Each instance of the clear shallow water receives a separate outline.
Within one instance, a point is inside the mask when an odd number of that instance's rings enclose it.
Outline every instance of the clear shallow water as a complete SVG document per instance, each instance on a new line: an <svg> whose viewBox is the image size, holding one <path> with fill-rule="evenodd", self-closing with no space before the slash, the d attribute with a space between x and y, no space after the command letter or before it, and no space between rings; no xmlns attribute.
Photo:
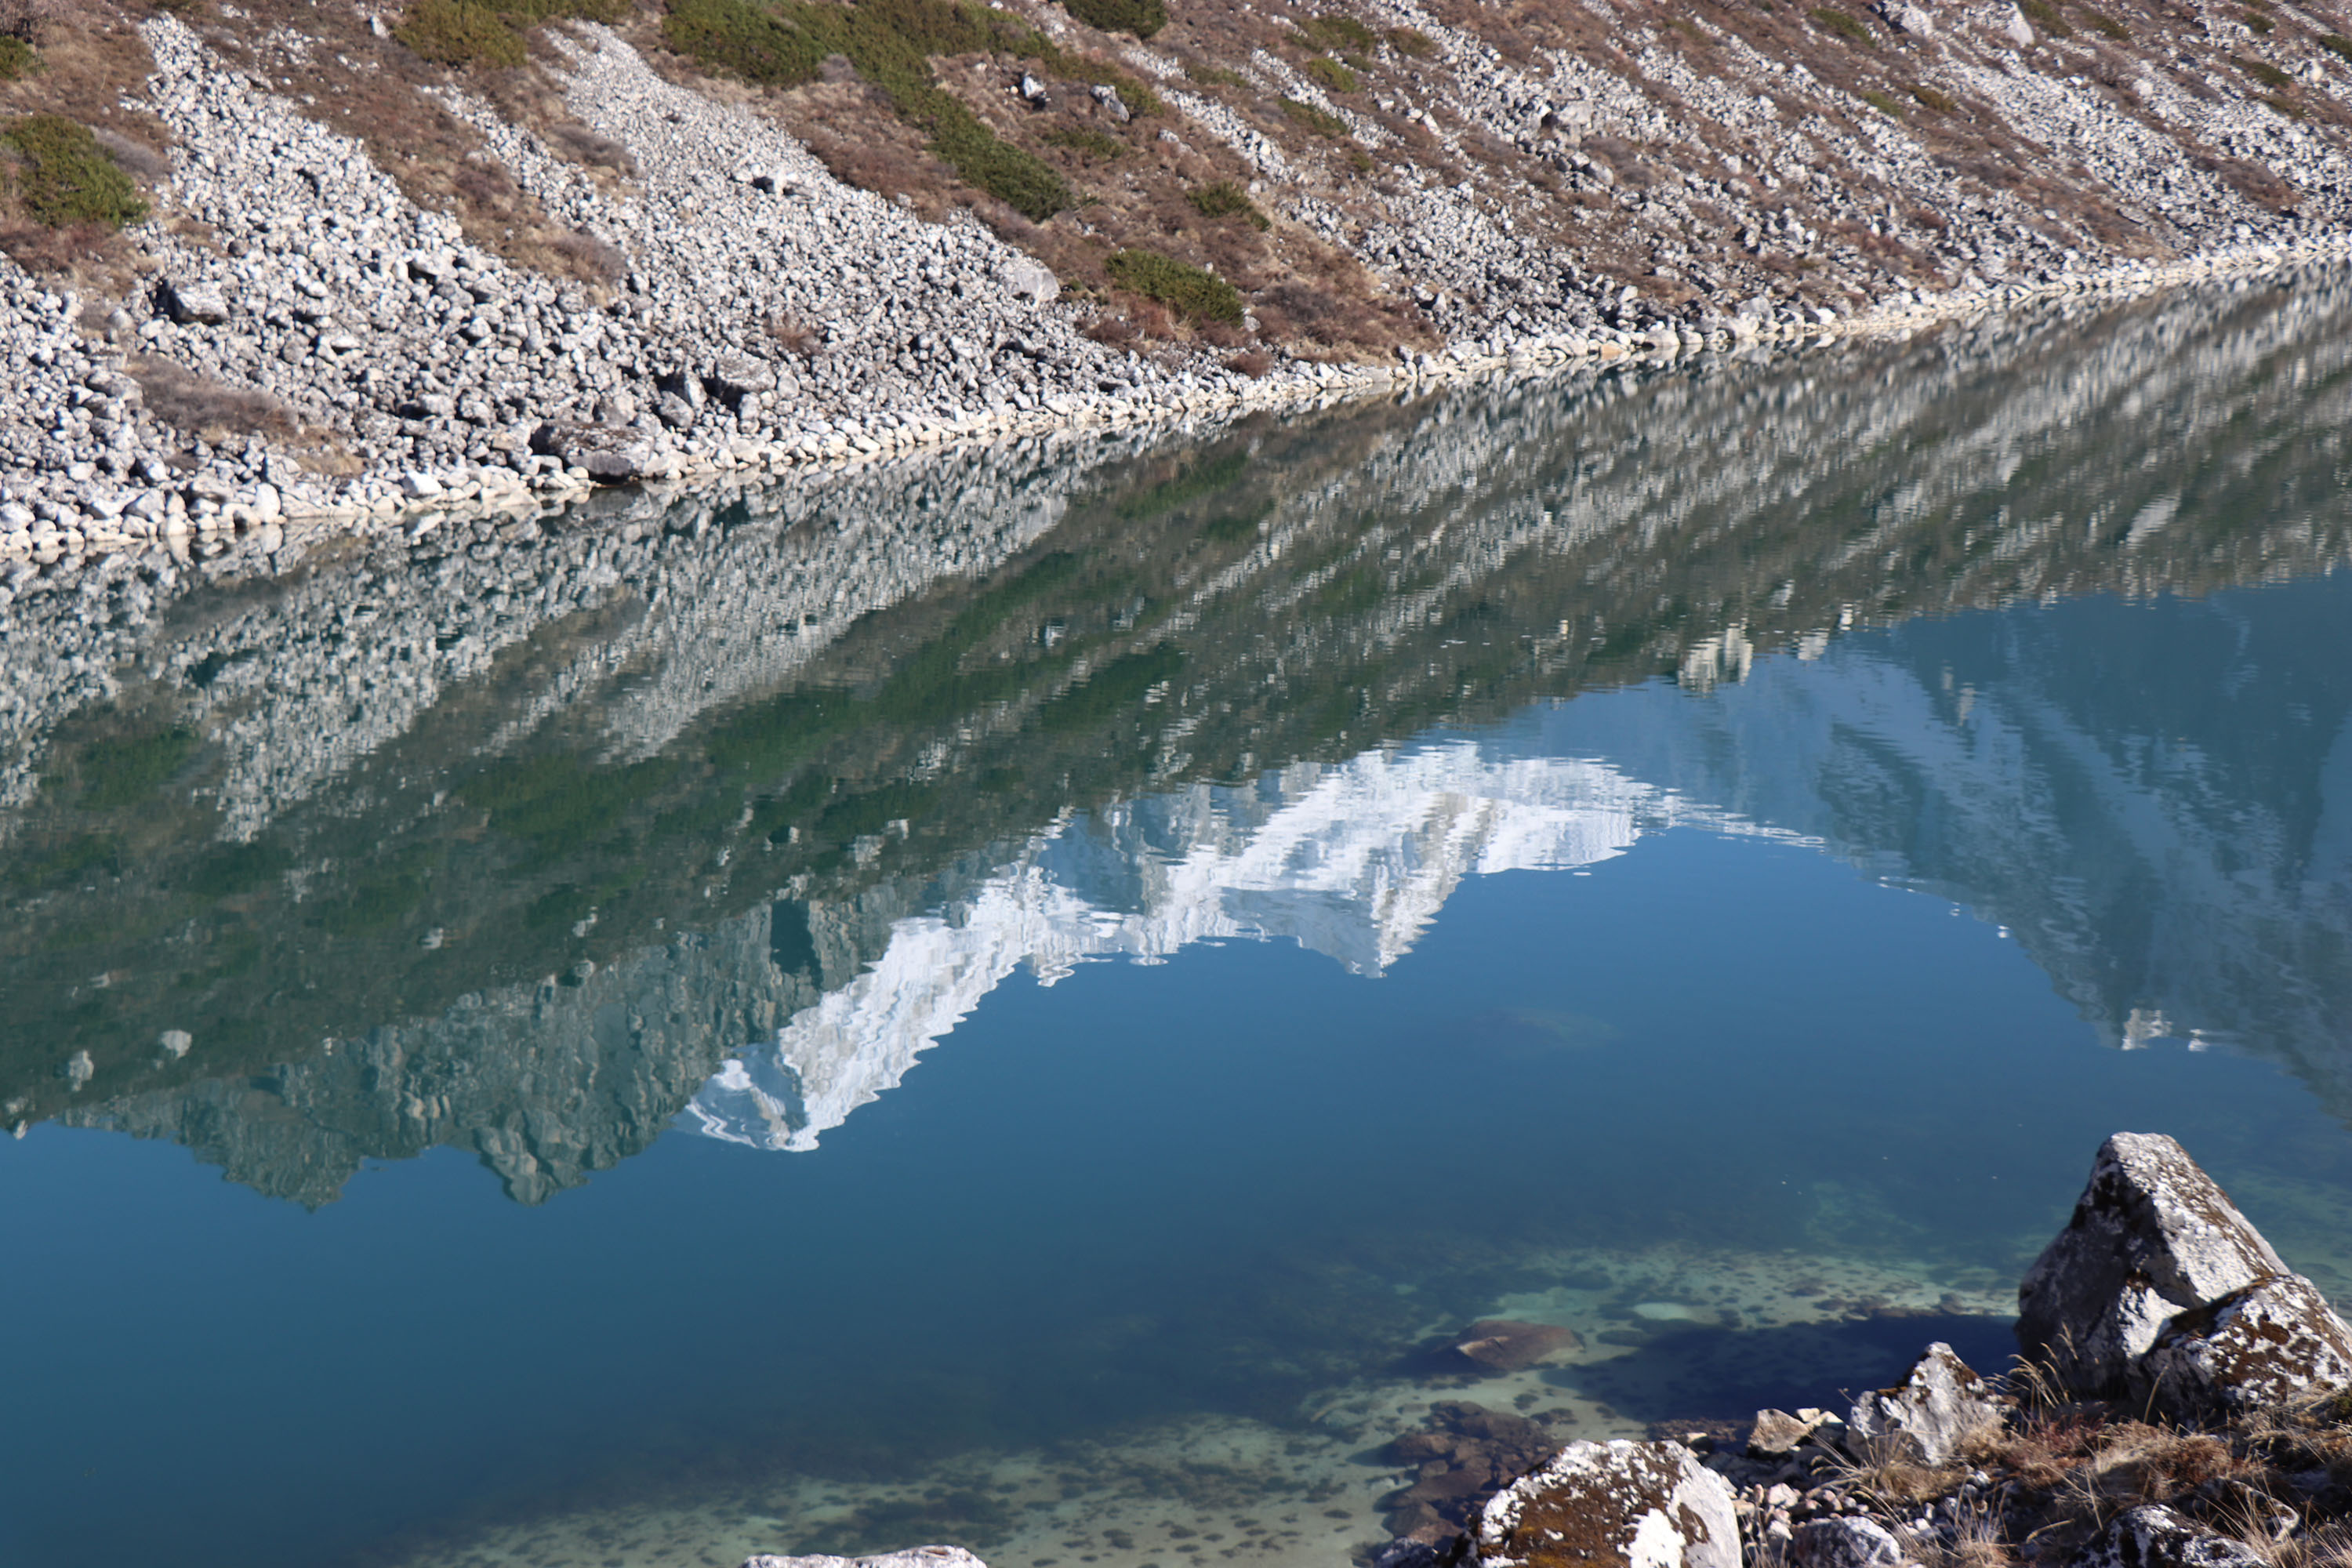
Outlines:
<svg viewBox="0 0 2352 1568"><path fill-rule="evenodd" d="M20 716L0 952L0 1100L26 1131L0 1152L12 1421L0 1430L0 1555L66 1565L163 1547L193 1563L730 1563L748 1551L967 1541L997 1563L1335 1562L1379 1532L1377 1446L1446 1396L1546 1414L1565 1439L1807 1402L1890 1374L1931 1335L1998 1363L2015 1275L2064 1215L2098 1138L2122 1126L2179 1134L2324 1286L2352 1293L2342 1235L2352 606L2342 577L2340 296L2318 283L1970 339L1645 381L1485 389L1397 409L1303 416L1154 453L1038 452L763 497L638 540L624 512L499 553L336 554L185 595L116 632L113 689L93 701L42 664L31 600L8 636ZM1560 1363L1469 1384L1432 1370L1430 1339L1495 1312L1571 1325L1584 1345Z"/></svg>

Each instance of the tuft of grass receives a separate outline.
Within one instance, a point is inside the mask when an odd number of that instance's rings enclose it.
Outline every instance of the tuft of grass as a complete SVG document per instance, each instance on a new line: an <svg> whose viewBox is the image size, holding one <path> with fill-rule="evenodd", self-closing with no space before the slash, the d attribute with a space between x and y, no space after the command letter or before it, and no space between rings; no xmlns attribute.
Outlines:
<svg viewBox="0 0 2352 1568"><path fill-rule="evenodd" d="M1240 87L1245 85L1245 79L1237 71L1225 68L1202 63L1194 62L1186 64L1185 72L1190 79L1202 85Z"/></svg>
<svg viewBox="0 0 2352 1568"><path fill-rule="evenodd" d="M2094 11L2087 13L2088 21L2094 29L2110 40L2120 43L2129 41L2131 35L2129 28L2120 21L2103 13Z"/></svg>
<svg viewBox="0 0 2352 1568"><path fill-rule="evenodd" d="M1866 47L1872 47L1875 44L1865 26L1851 14L1832 6L1814 6L1808 14L1817 26Z"/></svg>
<svg viewBox="0 0 2352 1568"><path fill-rule="evenodd" d="M2259 59L2234 58L2233 62L2256 80L2274 90L2283 90L2292 86L2294 78L2287 72Z"/></svg>
<svg viewBox="0 0 2352 1568"><path fill-rule="evenodd" d="M574 17L603 22L618 21L622 9L614 0L415 0L404 19L394 29L395 37L421 58L451 68L480 65L499 68L517 68L527 60L524 31L544 22Z"/></svg>
<svg viewBox="0 0 2352 1568"><path fill-rule="evenodd" d="M1328 58L1318 58L1307 62L1304 68L1305 74L1327 90L1342 93L1352 93L1361 89L1362 82L1357 72L1342 63Z"/></svg>
<svg viewBox="0 0 2352 1568"><path fill-rule="evenodd" d="M2352 38L2340 34L2324 34L2317 39L2322 47L2348 62L2352 62Z"/></svg>
<svg viewBox="0 0 2352 1568"><path fill-rule="evenodd" d="M1106 270L1116 284L1165 306L1185 319L1238 324L1244 315L1241 297L1229 282L1206 270L1150 250L1133 248L1118 251L1106 263Z"/></svg>
<svg viewBox="0 0 2352 1568"><path fill-rule="evenodd" d="M1350 133L1347 123L1335 114L1300 100L1286 97L1278 100L1282 111L1296 123L1314 134L1334 140L1346 140Z"/></svg>
<svg viewBox="0 0 2352 1568"><path fill-rule="evenodd" d="M1083 128L1056 128L1044 132L1042 141L1070 150L1090 162L1108 162L1123 156L1129 150L1125 143L1103 132Z"/></svg>
<svg viewBox="0 0 2352 1568"><path fill-rule="evenodd" d="M2045 37L2061 39L2071 38L2074 35L2073 28L2055 5L2047 0L2018 0L2020 8L2032 25Z"/></svg>
<svg viewBox="0 0 2352 1568"><path fill-rule="evenodd" d="M114 230L142 219L150 209L133 184L88 127L57 115L38 114L16 118L0 126L0 178L13 185L16 202L31 219L51 229L86 224Z"/></svg>
<svg viewBox="0 0 2352 1568"><path fill-rule="evenodd" d="M0 80L17 80L33 74L42 68L42 61L37 50L26 40L7 35L0 35Z"/></svg>
<svg viewBox="0 0 2352 1568"><path fill-rule="evenodd" d="M1384 36L1386 42L1398 55L1416 58L1433 58L1439 53L1435 42L1427 35L1414 28L1402 27L1389 30Z"/></svg>
<svg viewBox="0 0 2352 1568"><path fill-rule="evenodd" d="M2246 26L2259 35L2267 35L2273 30L2275 24L2273 18L2257 10L2249 9L2242 13L2241 19Z"/></svg>
<svg viewBox="0 0 2352 1568"><path fill-rule="evenodd" d="M2284 118L2297 120L2305 119L2305 110L2301 105L2289 99L2276 94L2259 93L2254 95L2255 99Z"/></svg>
<svg viewBox="0 0 2352 1568"><path fill-rule="evenodd" d="M1959 106L1957 100L1931 86L1923 83L1913 86L1910 90L1914 99L1930 110L1941 114L1951 114L1958 111Z"/></svg>
<svg viewBox="0 0 2352 1568"><path fill-rule="evenodd" d="M1864 101L1891 118L1901 120L1903 116L1900 105L1890 95L1875 90L1864 90L1859 95Z"/></svg>
<svg viewBox="0 0 2352 1568"><path fill-rule="evenodd" d="M1076 67L1056 46L1004 14L946 0L866 0L847 8L804 0L677 0L663 26L667 42L704 64L762 85L789 86L814 79L824 58L839 53L883 93L901 119L930 135L930 149L963 180L1038 223L1076 205L1076 195L1060 175L1035 155L1002 141L963 104L937 85L929 64L931 56L1004 52L1067 70ZM1159 107L1156 96L1136 84L1129 110L1143 114Z"/></svg>
<svg viewBox="0 0 2352 1568"><path fill-rule="evenodd" d="M1076 18L1104 32L1128 32L1141 39L1147 39L1165 26L1169 18L1163 0L1064 0L1065 9Z"/></svg>
<svg viewBox="0 0 2352 1568"><path fill-rule="evenodd" d="M1351 49L1366 52L1374 49L1380 42L1380 36L1360 21L1341 14L1314 16L1298 24L1300 31L1319 47L1330 50Z"/></svg>
<svg viewBox="0 0 2352 1568"><path fill-rule="evenodd" d="M1186 199L1205 216L1214 218L1238 215L1262 232L1270 228L1270 220L1250 199L1244 189L1235 181L1224 180L1187 191Z"/></svg>

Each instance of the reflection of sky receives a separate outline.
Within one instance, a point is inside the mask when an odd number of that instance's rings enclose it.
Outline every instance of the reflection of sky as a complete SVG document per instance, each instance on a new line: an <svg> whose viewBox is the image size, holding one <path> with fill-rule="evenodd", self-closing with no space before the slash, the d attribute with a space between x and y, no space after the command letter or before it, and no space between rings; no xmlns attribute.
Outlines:
<svg viewBox="0 0 2352 1568"><path fill-rule="evenodd" d="M2347 1100L2334 1024L2352 985L2352 679L2347 586L2323 582L2130 607L2108 599L1932 621L1775 657L1726 662L1700 689L1662 683L1538 706L1484 735L1270 771L1246 789L1194 786L1054 826L953 907L899 921L879 959L767 1044L730 1060L687 1113L696 1131L768 1147L803 1149L886 1088L1021 965L1050 983L1084 960L1116 955L1153 963L1197 941L1289 938L1364 975L1381 975L1413 946L1465 876L1588 867L1622 854L1644 833L1679 825L1799 838L1887 879L1935 888L2018 937L2105 1041L2134 1048L2167 1037L2239 1040L2291 1058L2334 1104Z"/></svg>

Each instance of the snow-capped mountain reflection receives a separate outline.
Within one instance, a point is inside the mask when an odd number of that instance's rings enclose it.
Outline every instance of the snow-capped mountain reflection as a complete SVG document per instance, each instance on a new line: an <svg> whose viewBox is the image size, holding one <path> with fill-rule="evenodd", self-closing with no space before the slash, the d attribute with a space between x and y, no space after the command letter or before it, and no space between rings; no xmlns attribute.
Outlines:
<svg viewBox="0 0 2352 1568"><path fill-rule="evenodd" d="M1559 870L1589 866L1622 855L1644 831L1691 823L1734 834L1769 832L1582 757L1528 754L1507 737L1370 752L1337 765L1297 763L1243 788L1202 784L1057 822L1033 837L1015 858L946 908L896 921L883 952L849 983L786 1023L774 1038L728 1060L686 1110L685 1124L709 1136L780 1150L814 1149L820 1134L899 1082L921 1051L950 1032L989 992L1024 964L1048 985L1087 960L1116 956L1150 963L1200 941L1288 939L1373 977L1408 952L1465 877L1512 870Z"/></svg>

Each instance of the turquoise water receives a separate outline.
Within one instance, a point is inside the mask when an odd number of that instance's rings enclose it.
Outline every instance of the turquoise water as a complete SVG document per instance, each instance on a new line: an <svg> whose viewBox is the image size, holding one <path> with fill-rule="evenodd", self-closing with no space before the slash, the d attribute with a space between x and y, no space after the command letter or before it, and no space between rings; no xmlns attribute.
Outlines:
<svg viewBox="0 0 2352 1568"><path fill-rule="evenodd" d="M12 1413L0 1432L0 1558L48 1567L163 1550L192 1564L733 1563L748 1552L964 1542L995 1563L1337 1563L1382 1534L1381 1445L1447 1397L1538 1415L1566 1441L1818 1402L1894 1373L1928 1337L2000 1365L2015 1277L2064 1215L2099 1139L2125 1126L2180 1136L2302 1269L2352 1296L2343 1006L2352 989L2352 618L2339 447L2352 296L2323 277L2106 315L1638 377L1503 384L1166 438L970 454L748 495L627 503L467 541L438 532L261 563L190 561L10 605L0 1035L0 1237ZM1441 1347L1491 1315L1570 1327L1577 1346L1537 1368L1473 1379Z"/></svg>

